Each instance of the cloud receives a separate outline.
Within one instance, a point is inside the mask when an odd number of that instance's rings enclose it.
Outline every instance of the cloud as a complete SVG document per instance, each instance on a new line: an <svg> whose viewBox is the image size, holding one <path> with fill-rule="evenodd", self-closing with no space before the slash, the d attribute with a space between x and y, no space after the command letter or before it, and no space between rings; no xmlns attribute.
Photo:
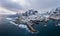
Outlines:
<svg viewBox="0 0 60 36"><path fill-rule="evenodd" d="M0 0L1 3L0 3L2 6L3 7L7 9L17 11L18 10L22 10L24 8L22 6L17 3L13 2L9 0Z"/></svg>
<svg viewBox="0 0 60 36"><path fill-rule="evenodd" d="M13 11L11 11L2 7L0 7L0 15L12 15L17 13Z"/></svg>
<svg viewBox="0 0 60 36"><path fill-rule="evenodd" d="M35 9L40 9L40 10L53 8L58 7L60 6L60 0L30 0L31 4L31 7Z"/></svg>
<svg viewBox="0 0 60 36"><path fill-rule="evenodd" d="M15 10L13 11L18 10L23 10L21 9L25 10L23 9L28 9L32 8L38 10L44 10L52 8L59 7L60 5L60 0L25 0L26 2L24 6L22 6L23 4L22 5L18 3L14 2L13 2L10 0L0 0L0 4L5 8L9 9L10 10Z"/></svg>

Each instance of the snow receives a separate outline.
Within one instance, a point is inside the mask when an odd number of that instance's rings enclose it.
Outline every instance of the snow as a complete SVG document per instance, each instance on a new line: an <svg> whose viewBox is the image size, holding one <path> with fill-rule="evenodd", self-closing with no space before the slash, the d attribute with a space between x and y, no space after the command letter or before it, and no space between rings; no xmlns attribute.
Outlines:
<svg viewBox="0 0 60 36"><path fill-rule="evenodd" d="M22 28L27 28L27 26L22 24L20 24L19 27Z"/></svg>
<svg viewBox="0 0 60 36"><path fill-rule="evenodd" d="M58 25L59 26L60 26L59 22Z"/></svg>
<svg viewBox="0 0 60 36"><path fill-rule="evenodd" d="M5 18L8 20L13 20L13 18Z"/></svg>

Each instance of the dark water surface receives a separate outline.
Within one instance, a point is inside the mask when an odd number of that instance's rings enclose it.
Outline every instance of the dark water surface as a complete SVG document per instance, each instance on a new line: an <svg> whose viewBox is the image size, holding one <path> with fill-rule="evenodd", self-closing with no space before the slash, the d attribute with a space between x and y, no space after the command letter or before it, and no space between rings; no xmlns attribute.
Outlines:
<svg viewBox="0 0 60 36"><path fill-rule="evenodd" d="M27 31L26 29L20 28L19 27L14 25L9 22L7 21L9 20L4 20L3 23L0 24L0 36L60 36L60 26L55 26L55 22L57 21L53 21L51 20L46 24L48 25L46 26L43 25L47 23L42 22L40 24L33 26L33 27L40 32L36 33L32 33ZM59 22L60 24L60 21Z"/></svg>

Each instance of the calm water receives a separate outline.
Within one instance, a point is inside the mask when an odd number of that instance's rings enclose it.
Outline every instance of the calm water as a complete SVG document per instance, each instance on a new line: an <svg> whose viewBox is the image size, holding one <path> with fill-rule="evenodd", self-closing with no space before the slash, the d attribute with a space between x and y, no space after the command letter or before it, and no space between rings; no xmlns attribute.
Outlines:
<svg viewBox="0 0 60 36"><path fill-rule="evenodd" d="M40 24L33 26L33 27L40 32L36 33L32 33L27 31L26 29L20 28L19 27L14 25L9 22L7 21L9 20L4 20L2 24L0 24L0 36L60 36L60 26L55 26L55 22L57 21L53 21L51 20L46 24L48 25L46 26L43 25L47 23L42 22ZM60 22L60 21L58 22L59 24Z"/></svg>

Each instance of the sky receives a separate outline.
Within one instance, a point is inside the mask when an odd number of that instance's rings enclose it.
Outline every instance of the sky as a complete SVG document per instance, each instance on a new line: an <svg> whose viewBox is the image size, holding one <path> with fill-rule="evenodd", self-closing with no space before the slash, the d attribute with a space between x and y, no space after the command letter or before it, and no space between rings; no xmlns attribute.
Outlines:
<svg viewBox="0 0 60 36"><path fill-rule="evenodd" d="M53 8L60 7L60 0L0 0L0 7L6 9L13 11L25 10L32 9L30 8L37 10L47 10Z"/></svg>

